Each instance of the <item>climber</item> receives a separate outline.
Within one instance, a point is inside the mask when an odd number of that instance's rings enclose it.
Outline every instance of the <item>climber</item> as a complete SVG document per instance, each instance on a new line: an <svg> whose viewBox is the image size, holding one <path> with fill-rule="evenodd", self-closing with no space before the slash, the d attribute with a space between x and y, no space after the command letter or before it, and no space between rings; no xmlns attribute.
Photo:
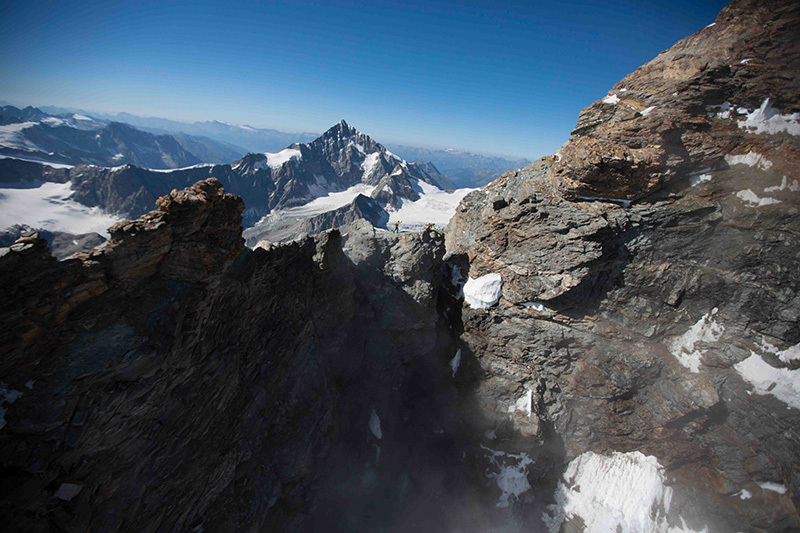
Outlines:
<svg viewBox="0 0 800 533"><path fill-rule="evenodd" d="M435 223L431 222L431 223L426 224L425 229L428 230L433 230L435 227Z"/></svg>
<svg viewBox="0 0 800 533"><path fill-rule="evenodd" d="M399 233L399 225L401 224L401 220L400 222L399 220L394 223L394 231L395 233Z"/></svg>

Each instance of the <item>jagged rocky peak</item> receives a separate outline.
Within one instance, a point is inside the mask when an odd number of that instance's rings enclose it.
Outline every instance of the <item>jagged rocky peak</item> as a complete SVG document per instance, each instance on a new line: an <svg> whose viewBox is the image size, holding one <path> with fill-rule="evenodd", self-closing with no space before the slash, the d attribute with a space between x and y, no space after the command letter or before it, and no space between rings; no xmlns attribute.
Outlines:
<svg viewBox="0 0 800 533"><path fill-rule="evenodd" d="M793 169L800 158L795 145L774 143L771 138L791 137L799 132L800 88L795 73L800 72L800 48L795 37L800 28L797 2L764 3L748 0L734 2L722 10L715 23L684 39L623 79L604 97L582 111L569 143L560 149L552 174L554 187L570 195L637 199L674 184L695 169L720 167L727 157L755 152L769 158L776 171Z"/></svg>

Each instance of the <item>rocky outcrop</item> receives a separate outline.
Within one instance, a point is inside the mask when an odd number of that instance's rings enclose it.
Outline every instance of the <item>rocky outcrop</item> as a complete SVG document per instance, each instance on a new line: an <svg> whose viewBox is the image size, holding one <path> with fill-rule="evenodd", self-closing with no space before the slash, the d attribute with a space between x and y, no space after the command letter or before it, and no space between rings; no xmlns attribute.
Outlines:
<svg viewBox="0 0 800 533"><path fill-rule="evenodd" d="M413 521L425 529L440 521L437 510L469 489L456 443L460 426L445 361L453 355L452 336L436 309L442 273L443 236L435 231L394 235L376 231L366 223L349 234L345 253L337 231L266 249L247 250L240 235L242 199L223 192L218 180L210 179L160 198L156 212L111 227L111 240L93 250L58 263L37 234L21 237L0 260L0 306L4 327L0 337L3 421L0 443L4 482L0 503L9 531L38 531L53 527L80 531L375 530Z"/></svg>
<svg viewBox="0 0 800 533"><path fill-rule="evenodd" d="M81 251L93 248L103 243L105 240L102 236L96 233L89 233L77 235L63 232L51 232L44 230L36 230L41 238L43 238L47 243L53 256L57 259L61 260ZM0 251L4 248L10 246L15 243L17 239L35 230L29 226L23 225L16 225L0 231Z"/></svg>
<svg viewBox="0 0 800 533"><path fill-rule="evenodd" d="M634 531L609 496L597 497L594 510L580 506L579 478L585 493L594 489L579 471L600 456L610 463L623 455L631 468L649 456L663 470L657 486L671 497L646 503L648 527L659 531L674 527L713 531L788 531L800 528L800 479L797 475L800 405L797 401L800 283L796 270L800 201L797 81L788 73L800 70L800 10L796 3L768 4L738 0L721 12L715 24L684 40L620 82L607 97L584 110L570 140L553 156L506 175L464 199L446 233L455 293L466 278L500 274L503 296L495 307L477 310L464 303L451 318L460 328L464 387L474 390L474 430L489 446L500 436L515 453L546 454L555 468L539 477L539 498L551 491L551 506L528 523L556 531L593 530L597 517L619 511L611 526ZM552 485L568 467L571 474ZM623 486L607 490L624 494Z"/></svg>
<svg viewBox="0 0 800 533"><path fill-rule="evenodd" d="M619 82L607 96L583 110L569 142L559 151L550 182L569 196L595 196L636 199L679 181L681 188L690 172L723 164L725 156L756 152L771 160L776 172L788 172L797 166L799 155L795 144L780 141L791 136L786 130L779 131L777 115L789 116L800 111L800 86L794 73L800 70L800 44L795 37L798 29L796 6L792 1L761 4L735 2L722 11L714 24L681 41ZM761 121L773 121L775 134L762 135L757 123Z"/></svg>

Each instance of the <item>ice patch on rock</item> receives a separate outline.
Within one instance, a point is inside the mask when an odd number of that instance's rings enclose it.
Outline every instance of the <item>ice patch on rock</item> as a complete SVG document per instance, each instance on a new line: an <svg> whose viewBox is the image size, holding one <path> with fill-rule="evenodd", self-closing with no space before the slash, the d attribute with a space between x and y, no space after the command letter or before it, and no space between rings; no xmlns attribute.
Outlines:
<svg viewBox="0 0 800 533"><path fill-rule="evenodd" d="M527 416L532 416L532 389L528 389L515 403L508 407L508 413L512 414L518 412L523 412Z"/></svg>
<svg viewBox="0 0 800 533"><path fill-rule="evenodd" d="M11 405L24 394L23 393L13 389L9 389L5 383L0 383L0 429L4 428L7 423L4 417L7 412L6 408L2 407L3 404Z"/></svg>
<svg viewBox="0 0 800 533"><path fill-rule="evenodd" d="M527 476L528 466L534 463L525 452L517 454L493 450L485 446L480 446L488 452L488 458L497 472L487 471L486 476L495 480L501 494L496 506L502 508L508 507L513 500L517 500L520 495L531 489Z"/></svg>
<svg viewBox="0 0 800 533"><path fill-rule="evenodd" d="M55 492L54 496L60 500L69 501L76 497L80 493L82 489L82 485L67 483L62 483L58 490Z"/></svg>
<svg viewBox="0 0 800 533"><path fill-rule="evenodd" d="M792 180L790 184L788 177L784 175L780 185L769 187L764 189L764 192L776 192L781 191L788 190L792 192L800 192L800 183L796 180Z"/></svg>
<svg viewBox="0 0 800 533"><path fill-rule="evenodd" d="M469 277L463 288L463 292L466 303L473 308L488 308L494 306L498 302L502 295L502 291L503 281L501 275L497 273L492 273L480 277L476 279Z"/></svg>
<svg viewBox="0 0 800 533"><path fill-rule="evenodd" d="M772 167L772 162L762 155L752 151L750 151L746 154L733 155L729 154L724 157L725 162L729 165L742 164L752 167L757 167L766 170Z"/></svg>
<svg viewBox="0 0 800 533"><path fill-rule="evenodd" d="M759 198L750 188L745 190L739 191L734 195L737 197L749 206L760 207L767 205L781 203L781 201L774 198L768 197Z"/></svg>
<svg viewBox="0 0 800 533"><path fill-rule="evenodd" d="M689 181L691 187L694 187L702 183L710 181L713 177L709 174L699 174L690 176Z"/></svg>
<svg viewBox="0 0 800 533"><path fill-rule="evenodd" d="M696 344L701 343L713 343L718 341L721 337L725 327L715 322L714 317L719 310L715 308L707 313L699 320L685 333L671 342L670 347L671 352L683 366L687 368L694 373L699 373L699 368L702 357L706 350L696 349Z"/></svg>
<svg viewBox="0 0 800 533"><path fill-rule="evenodd" d="M382 437L382 433L380 419L375 410L373 409L370 416L369 423L369 428L372 433L379 441Z"/></svg>
<svg viewBox="0 0 800 533"><path fill-rule="evenodd" d="M520 304L527 308L531 308L539 312L544 312L548 310L542 302L538 301L530 301Z"/></svg>
<svg viewBox="0 0 800 533"><path fill-rule="evenodd" d="M754 111L745 113L745 119L738 122L739 128L747 130L757 134L765 133L770 134L776 134L785 132L795 136L800 135L800 113L785 114L781 114L779 110L773 108L768 97L766 98L760 107Z"/></svg>
<svg viewBox="0 0 800 533"><path fill-rule="evenodd" d="M772 482L759 482L758 484L763 490L767 490L775 492L779 494L784 494L787 492L787 488L784 485Z"/></svg>
<svg viewBox="0 0 800 533"><path fill-rule="evenodd" d="M551 533L557 533L565 521L579 518L583 525L583 531L610 533L670 533L680 531L691 531L680 516L681 527L669 527L666 517L670 509L672 489L664 486L663 468L654 456L647 456L637 451L624 453L614 452L607 456L589 451L582 454L570 462L554 494L556 503L550 506L542 518Z"/></svg>
<svg viewBox="0 0 800 533"><path fill-rule="evenodd" d="M746 359L734 365L735 370L740 374L743 379L753 387L755 393L759 395L771 395L793 408L800 409L800 370L792 370L784 368L775 368L763 360L761 356L751 351L751 355Z"/></svg>
<svg viewBox="0 0 800 533"><path fill-rule="evenodd" d="M456 378L455 377L461 361L461 349L458 349L454 356L450 361L449 365L452 371L452 377Z"/></svg>

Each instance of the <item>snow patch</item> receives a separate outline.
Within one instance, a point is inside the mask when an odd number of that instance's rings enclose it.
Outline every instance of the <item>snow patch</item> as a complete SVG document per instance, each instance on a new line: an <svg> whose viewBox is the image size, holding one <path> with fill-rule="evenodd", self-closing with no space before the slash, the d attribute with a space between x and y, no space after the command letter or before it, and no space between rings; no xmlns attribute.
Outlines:
<svg viewBox="0 0 800 533"><path fill-rule="evenodd" d="M719 310L715 308L707 313L700 319L684 334L672 341L670 348L671 352L683 366L689 369L693 373L699 373L699 368L702 357L706 350L696 349L695 346L700 343L714 343L720 340L725 327L715 322L714 317Z"/></svg>
<svg viewBox="0 0 800 533"><path fill-rule="evenodd" d="M751 498L752 497L752 493L745 489L742 489L738 494L741 500L746 500Z"/></svg>
<svg viewBox="0 0 800 533"><path fill-rule="evenodd" d="M664 469L653 456L647 456L637 451L624 453L614 452L610 455L601 455L590 451L582 454L570 462L563 476L563 482L559 482L555 495L555 502L542 517L551 533L557 533L567 519L581 518L586 532L631 533L669 533L682 530L668 525L666 518L671 503L672 489L664 486ZM690 531L681 517L683 531Z"/></svg>
<svg viewBox="0 0 800 533"><path fill-rule="evenodd" d="M259 169L268 166L272 169L278 169L291 160L298 160L302 158L301 150L294 148L286 148L276 153L264 153L266 160L260 161L255 164L254 168Z"/></svg>
<svg viewBox="0 0 800 533"><path fill-rule="evenodd" d="M380 419L375 410L373 409L370 416L369 423L369 428L371 432L379 441L382 437L382 433Z"/></svg>
<svg viewBox="0 0 800 533"><path fill-rule="evenodd" d="M17 156L9 156L0 154L0 159L14 159L29 162L37 163L55 168L60 168L67 169L74 168L74 165L69 164L55 163L47 161L33 157Z"/></svg>
<svg viewBox="0 0 800 533"><path fill-rule="evenodd" d="M775 352L779 359L783 362L788 364L794 360L800 360L800 343L795 345L784 350Z"/></svg>
<svg viewBox="0 0 800 533"><path fill-rule="evenodd" d="M532 416L532 389L528 389L515 403L508 407L508 413L513 414L520 411L524 413L529 417Z"/></svg>
<svg viewBox="0 0 800 533"><path fill-rule="evenodd" d="M488 457L493 467L498 470L495 472L487 471L486 476L495 480L501 494L496 506L502 508L508 507L513 500L517 500L520 495L531 489L527 476L528 466L535 462L524 452L517 454L493 450L485 446L480 446L488 452Z"/></svg>
<svg viewBox="0 0 800 533"><path fill-rule="evenodd" d="M200 168L210 168L216 165L209 163L200 163L202 164L197 164L190 166L178 168L164 169L155 169L149 168L151 169L147 169L152 172L167 173L182 171Z"/></svg>
<svg viewBox="0 0 800 533"><path fill-rule="evenodd" d="M775 368L763 360L761 356L751 351L751 356L733 366L744 380L754 388L754 392L759 395L771 395L793 408L800 409L800 370L792 370L784 368Z"/></svg>
<svg viewBox="0 0 800 533"><path fill-rule="evenodd" d="M781 203L781 201L770 197L759 198L752 190L748 189L735 193L735 196L742 200L746 204L751 206L760 207L767 205Z"/></svg>
<svg viewBox="0 0 800 533"><path fill-rule="evenodd" d="M461 349L458 349L454 356L450 361L449 365L452 371L452 377L455 378L458 369L460 365L461 359Z"/></svg>
<svg viewBox="0 0 800 533"><path fill-rule="evenodd" d="M27 188L19 187L32 184L8 183L0 183L0 228L4 228L17 224L23 224L35 228L79 234L95 232L108 237L107 228L121 220L119 217L105 213L98 207L88 207L70 199L73 193L71 183L35 182L33 187Z"/></svg>
<svg viewBox="0 0 800 533"><path fill-rule="evenodd" d="M713 177L709 174L700 174L698 175L694 175L690 176L690 180L689 182L691 187L694 187L702 183L710 181Z"/></svg>
<svg viewBox="0 0 800 533"><path fill-rule="evenodd" d="M300 217L307 217L337 209L350 203L360 194L371 196L375 186L359 183L343 191L337 192L330 192L311 201L301 206L291 208L279 211L285 216Z"/></svg>
<svg viewBox="0 0 800 533"><path fill-rule="evenodd" d="M619 97L615 94L611 95L609 95L603 98L602 101L603 103L615 105L619 102Z"/></svg>
<svg viewBox="0 0 800 533"><path fill-rule="evenodd" d="M785 114L781 114L779 110L773 108L768 97L766 98L760 107L754 111L745 113L745 119L738 122L739 128L747 130L757 134L765 133L774 135L778 133L785 132L795 136L800 135L800 113Z"/></svg>
<svg viewBox="0 0 800 533"><path fill-rule="evenodd" d="M392 219L403 221L402 230L419 230L429 223L433 223L440 226L446 226L455 213L458 206L463 198L475 189L468 188L458 189L452 192L446 192L435 186L421 180L416 181L421 190L419 200L413 202L403 198L401 208L394 210L388 207L387 211L393 212Z"/></svg>
<svg viewBox="0 0 800 533"><path fill-rule="evenodd" d="M792 192L800 192L800 183L796 180L792 180L790 184L788 177L784 175L780 185L769 187L764 189L764 192L775 192L779 191L788 190Z"/></svg>
<svg viewBox="0 0 800 533"><path fill-rule="evenodd" d="M496 304L502 296L502 291L503 281L501 275L497 273L492 273L480 277L476 279L469 277L463 288L464 297L467 304L473 308L489 308Z"/></svg>
<svg viewBox="0 0 800 533"><path fill-rule="evenodd" d="M724 157L725 162L729 165L742 164L752 167L757 167L766 170L772 167L772 162L762 155L752 151L750 151L746 154L733 155L729 154Z"/></svg>
<svg viewBox="0 0 800 533"><path fill-rule="evenodd" d="M26 129L37 125L39 123L33 122L17 123L0 126L0 146L25 151L45 151L26 138L23 132Z"/></svg>
<svg viewBox="0 0 800 533"><path fill-rule="evenodd" d="M787 488L784 485L772 482L759 482L758 484L762 489L771 491L775 492L779 494L784 494L787 492Z"/></svg>
<svg viewBox="0 0 800 533"><path fill-rule="evenodd" d="M364 175L368 175L372 173L377 165L379 164L380 158L380 152L375 152L367 155L361 165Z"/></svg>
<svg viewBox="0 0 800 533"><path fill-rule="evenodd" d="M657 106L651 106L641 111L640 112L641 115L646 116L650 114Z"/></svg>

